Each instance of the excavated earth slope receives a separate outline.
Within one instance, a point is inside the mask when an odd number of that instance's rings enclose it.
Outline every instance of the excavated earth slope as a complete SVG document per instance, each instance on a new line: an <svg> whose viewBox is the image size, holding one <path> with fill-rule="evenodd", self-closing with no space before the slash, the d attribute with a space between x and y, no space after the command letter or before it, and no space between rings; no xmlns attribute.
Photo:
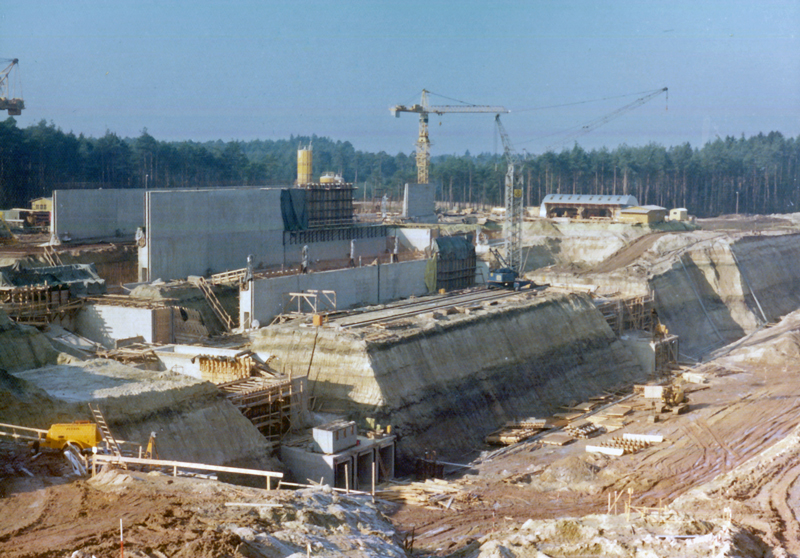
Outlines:
<svg viewBox="0 0 800 558"><path fill-rule="evenodd" d="M7 371L0 369L0 422L22 426L45 429L55 423L91 419L88 402L99 405L115 437L146 445L152 431L156 433L159 458L276 470L278 464L267 456L271 449L259 432L212 384L174 373L145 371L112 361L98 359L89 361L57 364L59 357L45 337L35 329L6 322L0 332L0 358ZM25 362L36 367L25 370ZM61 357L61 362L73 359Z"/></svg>
<svg viewBox="0 0 800 558"><path fill-rule="evenodd" d="M588 296L575 294L532 295L522 294L469 313L455 313L389 325L379 330L340 330L324 327L318 329L288 325L261 329L253 341L253 349L277 355L284 373L308 375L310 394L322 400L322 410L349 411L352 418L375 417L380 424L391 424L399 437L399 456L410 457L431 449L445 455L462 455L482 445L482 438L499 424L515 417L550 415L571 402L578 401L617 386L643 380L643 376L631 353L619 342Z"/></svg>
<svg viewBox="0 0 800 558"><path fill-rule="evenodd" d="M800 306L800 238L795 230L759 233L735 231L699 231L692 233L656 233L639 238L618 251L604 262L590 269L570 270L564 267L542 269L532 273L534 280L554 284L584 285L598 294L642 295L653 292L660 318L670 331L680 336L682 356L689 360L700 360L704 355L753 331L762 324L774 322Z"/></svg>

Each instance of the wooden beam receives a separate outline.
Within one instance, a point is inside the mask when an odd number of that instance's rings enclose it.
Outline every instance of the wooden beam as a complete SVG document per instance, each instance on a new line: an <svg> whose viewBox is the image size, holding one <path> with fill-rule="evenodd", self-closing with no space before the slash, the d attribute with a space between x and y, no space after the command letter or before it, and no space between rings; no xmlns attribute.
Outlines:
<svg viewBox="0 0 800 558"><path fill-rule="evenodd" d="M119 463L149 465L157 467L172 467L174 471L178 468L207 471L224 472L266 477L269 485L269 478L283 479L283 473L242 468L219 466L199 463L183 462L167 460L161 460L97 454L92 456L93 460L103 463Z"/></svg>

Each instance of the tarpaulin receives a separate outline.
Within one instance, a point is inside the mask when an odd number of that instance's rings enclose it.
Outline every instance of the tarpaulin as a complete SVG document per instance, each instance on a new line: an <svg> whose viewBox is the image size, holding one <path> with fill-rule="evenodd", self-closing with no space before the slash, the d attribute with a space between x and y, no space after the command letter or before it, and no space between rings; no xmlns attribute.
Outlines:
<svg viewBox="0 0 800 558"><path fill-rule="evenodd" d="M281 192L281 211L284 224L284 230L289 231L300 230L304 230L308 228L308 216L306 204L306 191L298 188L284 189Z"/></svg>

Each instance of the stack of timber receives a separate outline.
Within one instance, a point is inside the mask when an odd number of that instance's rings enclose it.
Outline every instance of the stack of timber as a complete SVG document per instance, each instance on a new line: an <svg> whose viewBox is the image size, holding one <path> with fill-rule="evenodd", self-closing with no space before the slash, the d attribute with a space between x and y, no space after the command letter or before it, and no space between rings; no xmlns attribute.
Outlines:
<svg viewBox="0 0 800 558"><path fill-rule="evenodd" d="M125 346L109 350L101 349L97 350L95 354L99 358L114 360L128 365L147 364L154 364L160 362L154 351L155 345L144 343L133 343Z"/></svg>
<svg viewBox="0 0 800 558"><path fill-rule="evenodd" d="M608 441L604 442L597 446L591 445L586 445L586 452L601 453L614 456L620 456L637 452L647 448L655 443L659 443L663 441L663 437L656 435L646 435L630 434L626 433L621 437L615 437Z"/></svg>
<svg viewBox="0 0 800 558"><path fill-rule="evenodd" d="M380 490L376 491L375 496L388 501L405 504L415 505L437 510L442 508L457 511L463 508L456 502L462 499L463 490L443 480L437 479L429 479L424 482L413 482L405 484L393 481L389 484L383 486Z"/></svg>
<svg viewBox="0 0 800 558"><path fill-rule="evenodd" d="M486 436L485 440L487 444L496 445L509 445L521 442L535 435L544 430L551 428L546 419L529 418L518 421L507 421L504 426Z"/></svg>
<svg viewBox="0 0 800 558"><path fill-rule="evenodd" d="M572 423L565 427L566 432L576 438L585 439L596 435L600 432L600 428L595 424L587 420L583 420L578 422Z"/></svg>
<svg viewBox="0 0 800 558"><path fill-rule="evenodd" d="M617 404L596 413L586 419L599 427L603 427L607 431L612 432L625 426L628 422L623 418L631 412L631 407L627 405Z"/></svg>

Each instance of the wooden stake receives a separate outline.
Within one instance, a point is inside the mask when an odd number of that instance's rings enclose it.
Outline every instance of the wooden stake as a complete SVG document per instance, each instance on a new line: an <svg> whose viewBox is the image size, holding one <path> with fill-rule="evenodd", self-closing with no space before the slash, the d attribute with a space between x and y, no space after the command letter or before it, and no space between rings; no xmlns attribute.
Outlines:
<svg viewBox="0 0 800 558"><path fill-rule="evenodd" d="M376 478L376 464L374 460L373 460L371 469L372 473L372 488L371 492L373 503L374 503L375 492Z"/></svg>
<svg viewBox="0 0 800 558"><path fill-rule="evenodd" d="M345 479L345 485L346 493L349 493L349 470L348 463L346 462L344 463Z"/></svg>

